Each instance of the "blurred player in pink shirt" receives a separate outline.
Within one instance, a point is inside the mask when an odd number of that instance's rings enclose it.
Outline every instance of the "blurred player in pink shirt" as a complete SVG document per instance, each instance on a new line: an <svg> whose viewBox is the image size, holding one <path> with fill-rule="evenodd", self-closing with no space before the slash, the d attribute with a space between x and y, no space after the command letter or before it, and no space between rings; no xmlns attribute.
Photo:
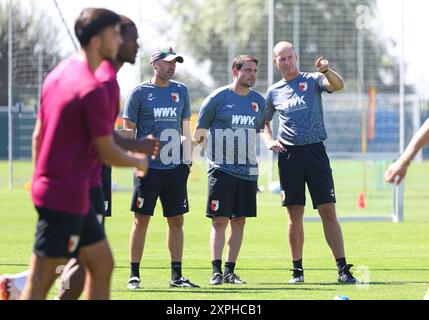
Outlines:
<svg viewBox="0 0 429 320"><path fill-rule="evenodd" d="M87 299L109 299L110 281L114 263L111 251L102 229L90 205L89 195L91 174L99 158L105 164L135 168L147 172L147 159L130 156L116 144L113 136L112 113L107 112L110 105L106 90L96 77L94 73L104 59L112 59L117 56L118 48L122 41L120 34L120 17L112 11L96 8L83 9L75 24L75 33L82 47L78 56L70 58L59 64L45 79L42 91L41 105L33 136L33 159L36 166L32 184L32 198L39 216L35 243L27 282L20 299L45 299L53 283L69 259L78 256L80 261L85 265L87 272L87 284L85 291Z"/></svg>
<svg viewBox="0 0 429 320"><path fill-rule="evenodd" d="M139 47L138 42L138 31L134 22L125 16L121 16L121 34L123 42L120 46L116 59L104 60L97 69L95 73L96 78L101 82L108 94L109 98L109 107L105 110L111 113L111 127L113 131L115 121L118 116L120 109L120 91L117 79L117 73L125 63L135 63ZM100 223L104 226L104 216L111 216L111 167L104 165L104 167L100 161L96 163L92 173L90 184L91 188L90 192L91 202L98 219ZM57 295L58 300L73 300L78 299L84 289L85 269L78 259L72 258L67 265L61 276L62 286ZM159 140L151 137L141 140L130 139L125 132L114 131L113 134L115 142L126 150L136 151L147 154L157 155L159 151Z"/></svg>

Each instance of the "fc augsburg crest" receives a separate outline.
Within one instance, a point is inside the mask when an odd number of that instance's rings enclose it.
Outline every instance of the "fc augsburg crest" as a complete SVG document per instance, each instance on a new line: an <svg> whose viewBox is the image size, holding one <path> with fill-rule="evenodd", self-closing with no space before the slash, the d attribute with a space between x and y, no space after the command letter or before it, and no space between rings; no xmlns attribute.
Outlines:
<svg viewBox="0 0 429 320"><path fill-rule="evenodd" d="M254 102L252 102L252 110L257 113L259 111L259 107L258 103Z"/></svg>
<svg viewBox="0 0 429 320"><path fill-rule="evenodd" d="M213 200L211 203L211 210L216 212L217 211L219 210L219 201L217 200Z"/></svg>
<svg viewBox="0 0 429 320"><path fill-rule="evenodd" d="M171 96L172 94L172 98L173 102L177 103L180 102L179 94L177 93L172 93Z"/></svg>

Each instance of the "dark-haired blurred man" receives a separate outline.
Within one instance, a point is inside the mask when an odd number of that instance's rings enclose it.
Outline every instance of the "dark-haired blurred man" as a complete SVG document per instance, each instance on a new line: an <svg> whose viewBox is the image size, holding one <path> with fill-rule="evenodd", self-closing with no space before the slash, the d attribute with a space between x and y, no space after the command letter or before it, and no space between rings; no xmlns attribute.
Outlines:
<svg viewBox="0 0 429 320"><path fill-rule="evenodd" d="M138 38L139 37L137 28L134 22L127 17L121 16L120 30L123 41L120 47L116 58L104 60L98 68L95 73L96 78L100 81L107 92L109 97L109 107L106 111L111 113L111 123L113 128L115 121L118 116L120 108L120 92L119 85L117 81L117 74L125 62L126 63L134 64L139 49ZM97 162L93 170L91 178L91 191L90 191L91 203L100 222L104 228L104 218L111 215L111 167ZM60 300L73 300L78 299L84 289L85 269L80 263L78 259L73 258L69 262L61 275L62 287L56 296ZM116 143L126 150L135 151L156 156L159 151L159 140L149 137L145 139L139 140L127 138L127 133L113 131L113 136Z"/></svg>
<svg viewBox="0 0 429 320"><path fill-rule="evenodd" d="M120 17L112 11L98 8L87 8L82 11L75 24L75 33L81 45L81 49L79 54L60 63L47 77L43 84L41 104L33 136L33 157L35 168L32 184L32 199L39 216L33 254L31 259L28 279L20 299L45 299L53 283L69 259L76 256L85 265L87 272L86 299L108 299L112 272L114 263L112 254L104 233L90 205L89 193L91 172L98 158L104 163L117 166L134 167L147 172L147 159L130 156L121 148L115 144L112 131L111 113L105 112L109 105L106 91L96 77L94 73L104 59L115 59L122 40L120 34Z"/></svg>
<svg viewBox="0 0 429 320"><path fill-rule="evenodd" d="M108 93L110 106L105 112L111 111L112 115L112 126L119 112L119 87L117 82L116 75L124 63L129 63L134 64L139 47L138 42L138 33L137 28L133 21L127 17L121 16L120 28L123 41L119 48L116 59L104 60L97 69L95 74L97 78L102 84ZM77 258L71 258L61 275L62 286L57 295L58 300L71 300L78 299L84 289L85 269ZM91 181L91 190L90 194L92 207L94 210L100 223L104 224L104 216L103 211L107 216L107 209L104 204L107 200L110 204L111 197L103 198L103 192L109 196L111 194L110 173L107 179L105 172L110 172L111 168L110 166L103 165L103 174L102 185L100 179L101 167L101 163L97 162L92 172ZM156 155L159 151L159 140L151 138L140 140L122 138L118 133L114 132L113 135L116 143L126 149L148 154ZM2 293L5 299L16 299L22 290L26 280L28 272L15 275L6 275L2 277L3 285Z"/></svg>

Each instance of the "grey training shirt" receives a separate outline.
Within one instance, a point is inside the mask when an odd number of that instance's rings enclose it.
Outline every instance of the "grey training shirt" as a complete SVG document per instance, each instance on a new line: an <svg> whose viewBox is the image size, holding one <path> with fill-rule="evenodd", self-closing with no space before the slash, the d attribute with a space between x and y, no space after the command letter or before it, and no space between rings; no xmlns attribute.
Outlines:
<svg viewBox="0 0 429 320"><path fill-rule="evenodd" d="M264 119L266 103L264 97L251 89L247 96L241 96L235 93L229 86L225 86L216 90L209 96L205 100L200 110L197 125L198 128L209 129L211 137L208 148L209 175L213 173L216 168L241 179L252 181L257 181L259 172L256 157L256 138L257 134L264 126Z"/></svg>
<svg viewBox="0 0 429 320"><path fill-rule="evenodd" d="M173 169L183 162L183 150L180 141L182 120L191 117L190 102L187 87L179 82L171 81L168 87L164 88L159 87L147 81L135 88L128 97L125 104L123 116L124 119L128 119L137 124L137 138L143 138L150 134L161 139L161 151L156 160L149 159L149 168L162 170Z"/></svg>
<svg viewBox="0 0 429 320"><path fill-rule="evenodd" d="M321 95L323 91L330 92L322 85L326 77L321 73L307 73L301 72L295 79L288 81L283 79L269 88L266 95L267 106L266 115L266 120L271 121L276 111L279 113L279 130L278 137L279 141L286 145L298 146L312 144L321 142L327 139L327 135L324 124L323 109L322 99Z"/></svg>

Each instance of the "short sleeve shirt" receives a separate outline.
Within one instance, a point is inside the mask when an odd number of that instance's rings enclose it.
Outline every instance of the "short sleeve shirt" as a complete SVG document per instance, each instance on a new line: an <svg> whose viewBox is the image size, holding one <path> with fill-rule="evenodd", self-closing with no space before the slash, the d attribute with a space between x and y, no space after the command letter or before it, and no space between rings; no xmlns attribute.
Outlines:
<svg viewBox="0 0 429 320"><path fill-rule="evenodd" d="M112 63L108 60L104 60L97 69L95 73L96 79L101 83L103 87L106 91L108 98L108 105L105 112L111 113L111 118L112 132L113 130L115 121L119 113L120 105L120 90L119 85L117 79L117 72ZM102 185L101 176L102 165L101 161L97 161L94 167L92 172L90 185L92 189L93 188L99 187Z"/></svg>
<svg viewBox="0 0 429 320"><path fill-rule="evenodd" d="M41 104L38 115L38 119L41 123L41 127L38 158L32 182L32 198L35 205L41 207L77 215L86 215L89 210L89 191L91 171L97 158L93 140L96 138L112 134L111 119L110 115L105 112L108 99L105 91L86 62L74 57L61 63L47 76L42 88Z"/></svg>
<svg viewBox="0 0 429 320"><path fill-rule="evenodd" d="M137 131L137 138L143 138L151 134L161 140L161 150L160 154L155 160L149 159L149 168L164 170L173 169L183 162L183 149L181 143L181 134L182 120L191 118L190 98L189 100L188 89L184 84L170 80L169 86L165 88L159 87L148 81L135 88L127 98L124 109L123 118L136 123Z"/></svg>
<svg viewBox="0 0 429 320"><path fill-rule="evenodd" d="M218 89L205 99L200 110L197 125L198 128L209 129L210 133L208 152L209 175L217 169L237 177L244 180L257 181L259 173L256 158L256 143L257 133L264 127L264 116L266 103L264 97L251 89L247 96L241 96L237 94L228 86Z"/></svg>
<svg viewBox="0 0 429 320"><path fill-rule="evenodd" d="M279 129L278 138L284 145L295 145L295 146L312 144L321 142L327 139L327 134L324 123L322 92L330 92L324 87L323 83L326 78L322 73L300 73L296 78L290 81L282 80L275 84L269 88L266 95L267 107L266 117L268 121L272 120L276 111L279 115Z"/></svg>

